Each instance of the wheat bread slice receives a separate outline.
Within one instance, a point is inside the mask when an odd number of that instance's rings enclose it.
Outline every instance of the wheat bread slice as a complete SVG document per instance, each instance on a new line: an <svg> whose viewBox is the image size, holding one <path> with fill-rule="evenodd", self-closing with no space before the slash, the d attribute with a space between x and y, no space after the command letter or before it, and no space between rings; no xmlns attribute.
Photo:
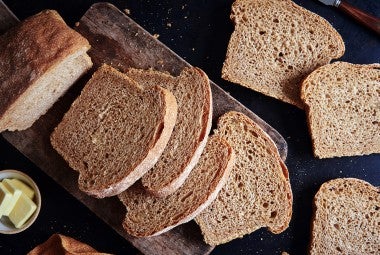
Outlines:
<svg viewBox="0 0 380 255"><path fill-rule="evenodd" d="M235 157L234 152L229 144L223 139L217 136L211 136L208 140L207 144L198 163L192 171L182 186L169 196L162 198L156 197L148 192L142 187L141 182L138 182L130 188L118 196L127 209L126 217L123 223L123 228L131 235L140 237L158 235L167 231L178 225L189 221L197 215L213 201L227 180L234 163Z"/></svg>
<svg viewBox="0 0 380 255"><path fill-rule="evenodd" d="M198 161L206 144L208 135L211 129L212 111L212 101L211 90L208 77L201 69L192 67L194 68L185 68L178 77L171 76L170 74L152 70L130 69L125 73L144 87L149 87L156 84L161 86L171 91L176 98L178 105L178 115L174 130L166 148L155 166L143 176L142 181L143 186L150 192L156 196L161 197L165 197L174 192L182 185L189 174Z"/></svg>
<svg viewBox="0 0 380 255"><path fill-rule="evenodd" d="M264 131L248 117L241 113L232 111L226 113L219 118L215 133L228 141L236 153L236 161L227 183L223 188L214 202L199 215L195 219L201 229L205 242L211 245L218 245L250 233L262 227L267 227L272 233L280 233L288 227L292 213L292 193L286 166L281 159L274 143Z"/></svg>
<svg viewBox="0 0 380 255"><path fill-rule="evenodd" d="M81 75L91 68L92 64L90 57L85 53L91 48L87 40L74 30L68 27L56 11L46 10L28 18L18 25L10 30L0 37L0 131L10 130L10 131L27 129L56 102Z"/></svg>
<svg viewBox="0 0 380 255"><path fill-rule="evenodd" d="M106 65L102 65L93 75L62 120L51 135L51 144L68 163L74 169L80 172L78 183L80 189L90 195L100 198L116 195L122 192L143 176L157 161L164 149L174 128L177 112L176 100L171 92L158 86L152 86L148 88L143 88L125 75Z"/></svg>
<svg viewBox="0 0 380 255"><path fill-rule="evenodd" d="M324 158L370 154L373 153L380 153L380 64L359 65L343 62L336 62L319 68L310 74L304 81L302 85L301 97L305 104L306 113L313 146L314 155L319 158Z"/></svg>
<svg viewBox="0 0 380 255"><path fill-rule="evenodd" d="M312 227L312 231L310 255L319 254L379 254L380 250L380 189L362 180L351 178L340 178L326 182L321 186L314 199L314 217Z"/></svg>
<svg viewBox="0 0 380 255"><path fill-rule="evenodd" d="M338 32L323 18L297 5L290 0L236 0L232 6L231 18L236 26L231 36L222 70L222 78L299 107L303 109L303 104L300 98L300 85L303 79L315 69L343 55L345 50L344 42Z"/></svg>

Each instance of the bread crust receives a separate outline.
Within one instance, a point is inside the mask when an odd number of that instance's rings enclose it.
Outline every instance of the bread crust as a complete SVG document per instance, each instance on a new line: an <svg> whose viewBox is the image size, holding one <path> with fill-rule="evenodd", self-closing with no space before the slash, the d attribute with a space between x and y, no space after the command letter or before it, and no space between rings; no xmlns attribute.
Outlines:
<svg viewBox="0 0 380 255"><path fill-rule="evenodd" d="M28 18L18 25L8 31L0 37L0 75L0 93L2 100L0 100L0 119L6 114L8 108L31 86L42 76L67 57L77 52L81 52L85 53L90 47L89 42L85 38L75 31L67 26L63 20L56 11L50 10L46 10Z"/></svg>

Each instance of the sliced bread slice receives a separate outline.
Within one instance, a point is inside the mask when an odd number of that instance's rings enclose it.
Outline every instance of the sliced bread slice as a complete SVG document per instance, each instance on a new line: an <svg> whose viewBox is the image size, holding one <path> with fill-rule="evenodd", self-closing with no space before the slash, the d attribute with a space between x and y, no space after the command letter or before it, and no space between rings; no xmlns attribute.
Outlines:
<svg viewBox="0 0 380 255"><path fill-rule="evenodd" d="M310 254L379 254L380 250L380 189L362 180L351 178L342 178L329 181L325 183L321 186L314 199L314 218L313 222Z"/></svg>
<svg viewBox="0 0 380 255"><path fill-rule="evenodd" d="M10 131L27 129L56 102L81 75L91 68L92 64L90 57L85 53L91 48L87 40L74 30L68 27L56 11L47 10L28 18L17 26L10 30L0 37L0 131L10 130Z"/></svg>
<svg viewBox="0 0 380 255"><path fill-rule="evenodd" d="M315 156L321 158L360 155L375 153L380 153L380 64L360 65L352 64L344 62L337 62L321 67L309 75L304 81L302 85L301 97L304 102Z"/></svg>
<svg viewBox="0 0 380 255"><path fill-rule="evenodd" d="M158 198L150 194L142 187L141 182L137 183L127 190L119 195L119 198L127 208L127 214L123 224L124 229L130 234L139 237L157 235L167 231L178 225L189 221L197 215L213 201L227 180L234 163L235 155L230 145L223 139L217 136L212 136L209 139L206 147L198 163L184 183L179 189L172 194L164 198Z"/></svg>
<svg viewBox="0 0 380 255"><path fill-rule="evenodd" d="M345 48L343 40L337 31L323 18L297 5L292 0L236 0L232 6L231 18L235 24L235 29L230 39L225 60L222 71L222 78L296 106L303 109L303 104L300 98L300 84L304 78L316 68L326 64L344 54Z"/></svg>
<svg viewBox="0 0 380 255"><path fill-rule="evenodd" d="M166 73L150 70L130 69L126 74L141 85L145 87L149 87L155 85L159 85L171 91L177 99L178 107L178 115L176 124L173 133L165 150L157 163L148 173L143 176L142 181L143 186L150 192L156 196L163 197L172 193L182 185L189 174L198 161L207 141L207 138L211 128L212 112L212 101L210 85L207 75L201 70L197 68L185 68L178 77L174 77Z"/></svg>
<svg viewBox="0 0 380 255"><path fill-rule="evenodd" d="M286 166L281 159L274 143L264 131L248 117L241 113L232 111L224 114L219 118L216 133L229 142L236 153L236 161L227 183L218 196L216 200L197 217L196 221L200 227L204 237L205 242L211 245L218 245L250 233L262 227L268 227L271 232L280 233L288 227L292 213L292 193Z"/></svg>
<svg viewBox="0 0 380 255"><path fill-rule="evenodd" d="M51 136L51 142L53 146L69 164L74 169L80 172L78 184L80 189L90 195L100 198L116 195L122 192L143 176L157 161L164 149L174 128L177 112L176 100L171 92L158 86L152 86L148 88L143 88L125 75L108 66L104 65L93 75L60 123L55 129Z"/></svg>

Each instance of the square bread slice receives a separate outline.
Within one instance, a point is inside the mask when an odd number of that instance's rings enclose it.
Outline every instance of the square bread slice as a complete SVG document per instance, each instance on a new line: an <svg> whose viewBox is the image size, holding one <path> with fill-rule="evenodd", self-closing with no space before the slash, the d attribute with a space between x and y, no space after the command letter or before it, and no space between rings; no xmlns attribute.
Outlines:
<svg viewBox="0 0 380 255"><path fill-rule="evenodd" d="M196 222L200 226L205 242L211 245L218 245L250 233L262 227L267 227L272 233L281 233L288 227L292 213L292 193L288 175L288 170L279 155L277 148L274 143L264 131L248 117L241 113L232 111L226 113L219 118L215 134L225 139L232 147L236 154L236 161L227 183L223 188L215 201L196 218Z"/></svg>
<svg viewBox="0 0 380 255"><path fill-rule="evenodd" d="M314 155L319 158L326 158L369 154L374 153L380 153L380 64L359 65L343 62L336 62L319 68L310 74L304 81L302 85L301 97L305 104L309 128L313 145Z"/></svg>
<svg viewBox="0 0 380 255"><path fill-rule="evenodd" d="M182 185L189 174L198 161L207 141L207 138L211 128L212 112L212 100L210 84L207 76L203 71L198 68L185 68L178 77L174 77L166 73L150 70L131 69L125 73L144 87L149 87L155 85L159 85L171 91L176 98L178 105L178 115L174 130L168 144L159 160L155 166L143 176L142 183L145 188L154 195L158 197L163 197L173 193Z"/></svg>
<svg viewBox="0 0 380 255"><path fill-rule="evenodd" d="M312 232L310 252L311 255L324 254L380 254L380 189L362 180L351 178L341 178L329 181L323 184L315 196L314 201L314 216L312 228Z"/></svg>
<svg viewBox="0 0 380 255"><path fill-rule="evenodd" d="M74 30L68 27L56 11L47 10L28 18L18 25L10 30L0 37L0 131L10 130L10 131L27 129L56 102L81 75L91 68L92 64L90 57L85 53L91 48L87 40Z"/></svg>
<svg viewBox="0 0 380 255"><path fill-rule="evenodd" d="M124 74L104 64L99 70L95 72L69 110L64 116L62 121L55 129L51 136L51 144L73 169L79 171L79 188L90 195L100 198L116 195L122 192L143 176L157 161L164 149L169 139L175 124L177 113L177 105L173 94L169 91L158 86L152 86L148 88L143 88Z"/></svg>
<svg viewBox="0 0 380 255"><path fill-rule="evenodd" d="M300 98L300 85L303 79L316 68L342 56L345 50L344 42L338 32L323 18L297 5L292 0L236 0L232 6L231 18L236 26L231 36L222 72L222 78L241 85L256 91L302 108L303 104Z"/></svg>
<svg viewBox="0 0 380 255"><path fill-rule="evenodd" d="M208 206L216 197L218 193L227 181L230 172L234 164L235 157L234 152L229 144L223 139L217 136L213 136L208 139L208 142L198 163L192 171L182 186L169 196L162 198L158 198L149 193L142 187L141 182L138 182L130 188L118 196L127 209L126 217L123 223L123 228L131 235L139 237L158 235L171 229L192 219Z"/></svg>

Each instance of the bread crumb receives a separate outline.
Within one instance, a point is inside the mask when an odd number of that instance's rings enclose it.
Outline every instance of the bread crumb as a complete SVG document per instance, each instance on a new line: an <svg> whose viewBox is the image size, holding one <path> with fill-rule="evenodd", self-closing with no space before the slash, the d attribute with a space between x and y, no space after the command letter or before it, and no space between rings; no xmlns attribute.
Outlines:
<svg viewBox="0 0 380 255"><path fill-rule="evenodd" d="M124 11L127 15L131 15L129 14L131 13L129 9L125 8L127 9L124 9Z"/></svg>
<svg viewBox="0 0 380 255"><path fill-rule="evenodd" d="M74 26L75 24L75 27L78 27L80 24L80 22L75 22Z"/></svg>
<svg viewBox="0 0 380 255"><path fill-rule="evenodd" d="M153 36L155 39L159 38L160 35L158 34L153 34Z"/></svg>
<svg viewBox="0 0 380 255"><path fill-rule="evenodd" d="M167 24L167 27L172 27L172 25L169 21Z"/></svg>
<svg viewBox="0 0 380 255"><path fill-rule="evenodd" d="M282 252L281 255L288 255L290 254L286 252Z"/></svg>

